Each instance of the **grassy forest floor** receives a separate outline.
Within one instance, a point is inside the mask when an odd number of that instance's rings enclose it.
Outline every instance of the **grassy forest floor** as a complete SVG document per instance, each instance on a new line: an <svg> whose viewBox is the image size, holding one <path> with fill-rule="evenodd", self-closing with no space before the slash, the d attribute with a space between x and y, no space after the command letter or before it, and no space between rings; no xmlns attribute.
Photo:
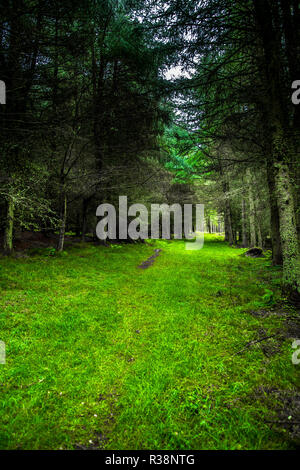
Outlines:
<svg viewBox="0 0 300 470"><path fill-rule="evenodd" d="M7 349L6 365L0 365L0 449L54 449L93 448L120 449L292 449L299 446L300 398L300 365L292 365L292 342L296 335L295 311L284 306L279 294L281 270L271 266L269 257L253 259L242 256L245 250L228 247L219 236L206 236L204 248L199 251L186 251L182 241L161 241L130 245L97 246L77 243L59 256L49 249L42 249L32 256L0 260L0 340L5 341ZM144 270L137 267L158 248L162 250L152 266Z"/></svg>

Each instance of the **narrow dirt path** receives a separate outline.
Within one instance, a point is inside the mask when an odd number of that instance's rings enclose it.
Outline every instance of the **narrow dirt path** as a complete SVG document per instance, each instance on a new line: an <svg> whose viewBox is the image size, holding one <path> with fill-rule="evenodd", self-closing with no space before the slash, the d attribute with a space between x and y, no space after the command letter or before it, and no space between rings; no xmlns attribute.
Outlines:
<svg viewBox="0 0 300 470"><path fill-rule="evenodd" d="M155 249L154 252L155 253L151 256L145 261L141 263L138 267L142 269L146 269L153 265L153 264L155 260L159 255L162 250L160 249Z"/></svg>

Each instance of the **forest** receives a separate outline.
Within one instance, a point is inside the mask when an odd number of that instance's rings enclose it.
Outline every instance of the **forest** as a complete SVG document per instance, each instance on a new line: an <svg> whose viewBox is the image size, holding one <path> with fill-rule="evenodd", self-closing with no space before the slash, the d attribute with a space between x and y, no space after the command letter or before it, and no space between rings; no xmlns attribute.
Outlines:
<svg viewBox="0 0 300 470"><path fill-rule="evenodd" d="M295 450L300 442L300 2L291 0L0 0L0 450L27 450L148 450L152 449L177 450ZM157 236L138 238L122 236L119 202L124 197L141 212L142 205L150 212L153 204L171 208L204 205L203 233L204 243L200 250L188 250L187 233L176 237L175 214L169 214L171 228L166 231L161 217ZM101 205L116 207L116 229L104 241L97 233ZM194 238L199 230L194 210L192 220ZM127 223L138 225L129 209Z"/></svg>

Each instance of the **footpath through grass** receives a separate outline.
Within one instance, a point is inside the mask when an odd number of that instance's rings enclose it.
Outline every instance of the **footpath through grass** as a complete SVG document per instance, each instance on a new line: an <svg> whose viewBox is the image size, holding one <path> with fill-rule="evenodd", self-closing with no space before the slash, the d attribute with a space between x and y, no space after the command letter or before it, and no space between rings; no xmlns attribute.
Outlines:
<svg viewBox="0 0 300 470"><path fill-rule="evenodd" d="M186 251L183 242L158 241L152 244L106 247L79 244L69 249L65 255L49 257L49 250L25 259L0 259L0 339L6 343L7 353L6 364L0 366L0 449L70 449L78 447L93 447L111 449L275 449L296 447L288 432L269 422L278 420L276 409L280 406L278 393L270 394L270 390L295 390L299 381L300 366L292 365L292 340L283 340L275 354L265 355L260 342L235 355L250 341L282 331L283 319L273 314L262 318L249 313L265 303L277 300L281 271L271 267L267 259L250 259L240 256L244 250L230 248L215 236L208 236L201 251ZM151 268L142 271L136 267L152 254L156 247L163 250Z"/></svg>

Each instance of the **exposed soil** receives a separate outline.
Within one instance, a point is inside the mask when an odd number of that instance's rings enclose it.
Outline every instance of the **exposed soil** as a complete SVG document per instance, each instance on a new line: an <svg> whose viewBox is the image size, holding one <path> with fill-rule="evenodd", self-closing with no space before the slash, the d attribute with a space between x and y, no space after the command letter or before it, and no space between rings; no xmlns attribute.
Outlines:
<svg viewBox="0 0 300 470"><path fill-rule="evenodd" d="M300 311L296 310L292 310L288 308L282 307L277 308L269 309L262 309L255 311L250 311L251 315L258 318L277 317L282 317L284 320L284 327L281 332L280 331L282 339L296 339L300 337Z"/></svg>
<svg viewBox="0 0 300 470"><path fill-rule="evenodd" d="M283 429L285 433L287 433L297 448L300 448L300 393L299 389L291 390L282 390L275 388L259 387L255 396L270 404L270 409L275 401L279 403L275 409L276 416L266 421L271 426L275 428L281 433ZM284 319L283 328L278 331L278 335L268 337L268 332L263 328L258 329L258 337L267 339L259 343L261 349L265 356L269 359L276 354L280 353L283 342L287 339L292 340L300 337L300 312L294 311L284 308L274 308L271 310L262 309L258 311L252 311L251 314L258 318L264 318L274 316L282 317Z"/></svg>
<svg viewBox="0 0 300 470"><path fill-rule="evenodd" d="M273 405L275 400L278 404L275 409L277 416L266 420L269 425L281 431L287 432L290 438L295 444L297 448L300 448L300 394L298 390L280 390L275 388L259 387L255 395L262 400Z"/></svg>
<svg viewBox="0 0 300 470"><path fill-rule="evenodd" d="M109 440L109 435L111 431L111 427L112 427L115 421L115 416L117 400L120 395L114 391L112 393L100 394L97 401L107 401L109 408L109 413L105 418L104 416L102 422L102 426L105 430L104 433L100 432L93 436L89 441L89 445L86 446L79 443L75 443L75 448L79 450L104 450L105 446Z"/></svg>

